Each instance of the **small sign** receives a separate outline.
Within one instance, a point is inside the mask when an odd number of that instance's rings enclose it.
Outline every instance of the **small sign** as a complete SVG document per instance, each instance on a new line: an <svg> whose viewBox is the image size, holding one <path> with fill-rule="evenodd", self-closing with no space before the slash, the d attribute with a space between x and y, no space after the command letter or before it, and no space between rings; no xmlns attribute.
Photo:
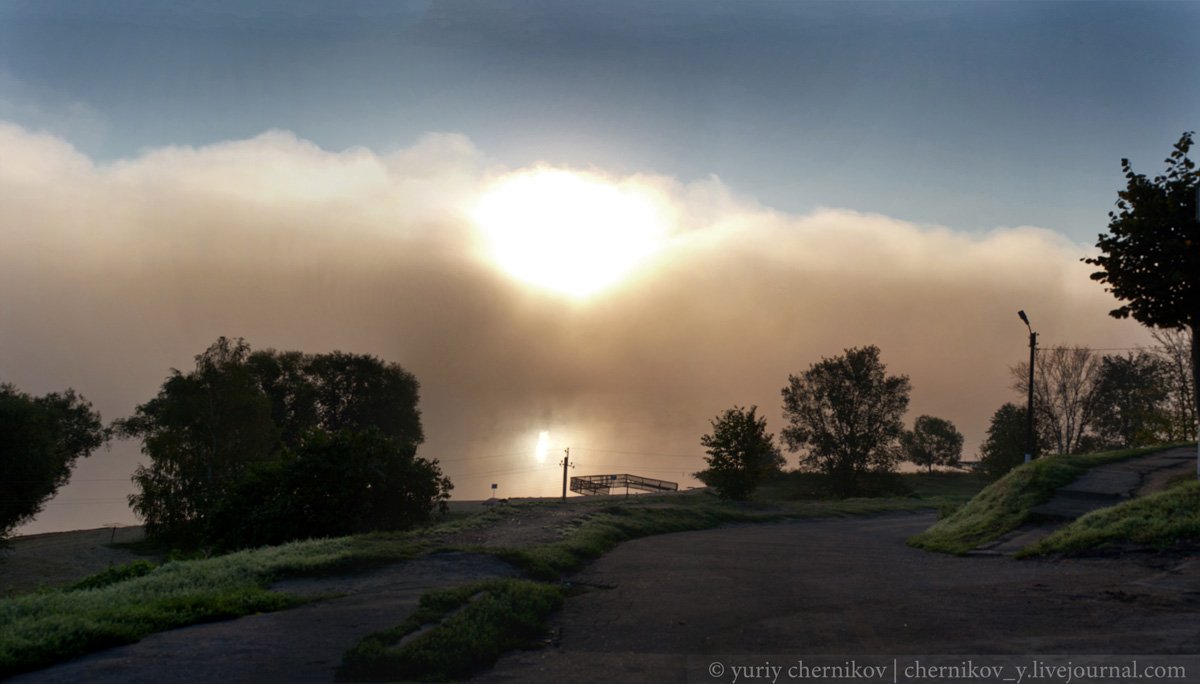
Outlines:
<svg viewBox="0 0 1200 684"><path fill-rule="evenodd" d="M491 488L494 492L498 487L498 485L496 483L492 483L491 486Z"/></svg>

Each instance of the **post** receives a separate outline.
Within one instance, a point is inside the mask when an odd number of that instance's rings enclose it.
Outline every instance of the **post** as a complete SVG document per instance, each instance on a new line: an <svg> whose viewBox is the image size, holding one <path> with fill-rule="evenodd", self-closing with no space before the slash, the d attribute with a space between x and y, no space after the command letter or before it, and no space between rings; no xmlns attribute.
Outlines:
<svg viewBox="0 0 1200 684"><path fill-rule="evenodd" d="M1034 387L1037 333L1030 330L1029 344L1030 348L1029 373L1027 407L1027 425L1025 463L1030 462L1035 456L1036 452L1034 414Z"/></svg>
<svg viewBox="0 0 1200 684"><path fill-rule="evenodd" d="M567 496L568 471L569 463L569 446L564 450L563 469L562 498L565 503Z"/></svg>

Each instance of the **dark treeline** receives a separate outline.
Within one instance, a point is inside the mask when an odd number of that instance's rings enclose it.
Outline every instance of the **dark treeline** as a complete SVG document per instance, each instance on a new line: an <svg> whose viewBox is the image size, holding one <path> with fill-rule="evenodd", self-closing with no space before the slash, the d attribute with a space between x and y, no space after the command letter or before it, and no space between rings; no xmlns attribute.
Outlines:
<svg viewBox="0 0 1200 684"><path fill-rule="evenodd" d="M138 467L133 478L140 492L129 497L132 508L145 522L148 536L174 545L232 548L304 538L408 527L444 507L452 486L435 461L415 455L424 438L418 408L419 382L400 366L370 356L335 352L328 354L252 350L244 341L221 338L196 359L195 368L186 373L174 369L155 397L137 408L134 415L113 424L118 435L141 440L150 465Z"/></svg>

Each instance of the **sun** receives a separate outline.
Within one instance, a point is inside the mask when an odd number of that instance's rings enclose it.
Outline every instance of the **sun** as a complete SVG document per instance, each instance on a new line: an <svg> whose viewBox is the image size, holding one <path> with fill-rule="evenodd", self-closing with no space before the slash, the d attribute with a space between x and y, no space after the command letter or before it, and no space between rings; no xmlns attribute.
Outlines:
<svg viewBox="0 0 1200 684"><path fill-rule="evenodd" d="M539 464L544 463L549 451L549 431L541 431L539 433L534 453L535 459Z"/></svg>
<svg viewBox="0 0 1200 684"><path fill-rule="evenodd" d="M551 168L538 168L502 176L484 192L472 215L489 258L511 276L527 284L582 299L616 284L664 244L668 228L663 200L651 189L633 182L612 182L596 174Z"/></svg>

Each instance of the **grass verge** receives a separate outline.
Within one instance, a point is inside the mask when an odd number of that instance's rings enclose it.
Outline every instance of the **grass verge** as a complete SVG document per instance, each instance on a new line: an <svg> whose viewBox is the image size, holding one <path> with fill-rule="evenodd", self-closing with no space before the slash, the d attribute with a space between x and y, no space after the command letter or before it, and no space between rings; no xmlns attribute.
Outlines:
<svg viewBox="0 0 1200 684"><path fill-rule="evenodd" d="M546 631L546 619L562 605L566 590L560 586L524 580L505 579L485 582L425 594L416 613L398 627L367 636L345 654L338 672L338 680L369 681L418 680L423 681L449 681L467 676L478 667L490 665L504 652L538 642Z"/></svg>
<svg viewBox="0 0 1200 684"><path fill-rule="evenodd" d="M1094 511L1083 516L1041 540L1018 552L1017 558L1057 553L1065 554L1125 544L1132 544L1162 549L1184 542L1200 541L1200 482L1189 477L1188 481L1182 482L1162 492L1124 502L1115 506Z"/></svg>
<svg viewBox="0 0 1200 684"><path fill-rule="evenodd" d="M152 568L119 566L93 576L66 590L50 590L0 600L0 678L43 667L100 649L136 641L149 634L185 625L292 607L302 600L266 589L275 578L291 575L318 574L413 553L412 543L370 537L304 541L199 560L171 562Z"/></svg>
<svg viewBox="0 0 1200 684"><path fill-rule="evenodd" d="M964 554L983 544L997 539L1031 520L1031 508L1049 500L1057 489L1070 483L1085 473L1090 468L1172 448L1171 445L1088 454L1045 457L1017 467L982 491L964 505L925 531L910 538L908 544L927 550L956 554Z"/></svg>

